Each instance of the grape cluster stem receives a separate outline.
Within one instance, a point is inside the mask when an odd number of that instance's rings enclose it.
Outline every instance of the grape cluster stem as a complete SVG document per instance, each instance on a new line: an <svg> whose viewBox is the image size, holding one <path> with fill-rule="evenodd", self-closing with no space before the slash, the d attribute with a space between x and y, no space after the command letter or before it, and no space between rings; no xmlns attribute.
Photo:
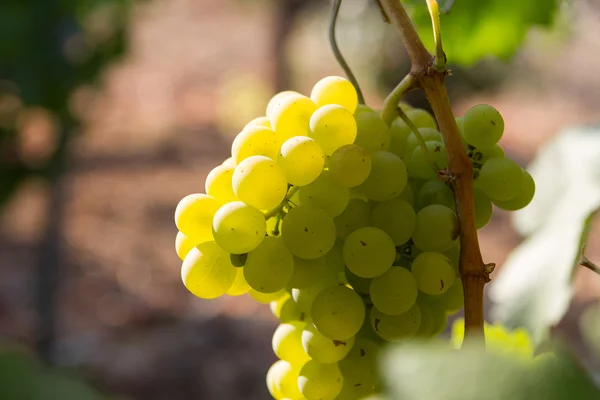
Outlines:
<svg viewBox="0 0 600 400"><path fill-rule="evenodd" d="M483 261L479 245L475 221L473 190L473 169L462 143L459 131L444 83L444 79L450 72L440 62L440 57L435 57L428 52L418 34L404 7L399 0L380 0L379 4L383 7L385 14L398 30L404 43L411 62L410 81L413 83L397 90L404 91L420 88L425 92L444 138L448 159L448 174L454 177L450 183L453 191L459 220L460 240L460 273L464 288L465 310L465 330L467 335L483 337L484 319L483 294L485 282L489 281L489 269ZM386 102L382 115L389 115L396 112L397 103ZM441 40L436 47L441 52ZM399 99L396 92L395 99Z"/></svg>

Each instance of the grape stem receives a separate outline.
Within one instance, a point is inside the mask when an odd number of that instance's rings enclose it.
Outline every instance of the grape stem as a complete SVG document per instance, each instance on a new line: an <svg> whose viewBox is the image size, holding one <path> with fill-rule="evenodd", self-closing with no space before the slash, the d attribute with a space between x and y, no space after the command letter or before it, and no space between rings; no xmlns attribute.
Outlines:
<svg viewBox="0 0 600 400"><path fill-rule="evenodd" d="M583 246L581 250L579 265L583 266L600 275L600 267L588 259L585 255L585 246Z"/></svg>
<svg viewBox="0 0 600 400"><path fill-rule="evenodd" d="M473 170L463 145L444 83L445 76L450 73L444 68L440 69L436 68L435 59L426 49L400 0L380 0L386 14L398 30L407 50L411 63L410 74L418 87L424 90L443 136L448 156L448 172L453 178L450 182L454 195L459 222L460 247L460 273L464 288L465 306L465 335L483 337L484 314L483 299L484 286L489 276L481 255L475 222L473 188ZM385 105L393 110L384 109L382 113L391 113L397 107L397 103Z"/></svg>
<svg viewBox="0 0 600 400"><path fill-rule="evenodd" d="M265 221L276 215L280 213L283 209L289 202L290 200L299 189L301 187L297 186L291 186L282 202L270 210L264 213L265 217Z"/></svg>
<svg viewBox="0 0 600 400"><path fill-rule="evenodd" d="M352 83L356 90L358 98L359 104L365 104L364 97L357 80L350 67L341 53L337 43L335 34L337 19L342 0L334 0L332 4L329 25L328 35L331 49L337 61L344 71L349 81Z"/></svg>

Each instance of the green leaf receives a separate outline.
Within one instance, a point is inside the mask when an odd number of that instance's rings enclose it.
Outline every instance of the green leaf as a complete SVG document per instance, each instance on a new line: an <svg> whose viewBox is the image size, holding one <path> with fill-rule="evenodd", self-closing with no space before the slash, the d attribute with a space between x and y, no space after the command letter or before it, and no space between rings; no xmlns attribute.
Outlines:
<svg viewBox="0 0 600 400"><path fill-rule="evenodd" d="M541 149L529 169L536 183L536 195L529 206L513 215L514 222L521 234L530 235L507 259L500 274L490 285L489 295L494 305L491 310L493 318L510 328L523 327L530 331L535 342L539 343L546 335L551 327L560 321L567 309L572 295L572 277L574 269L578 267L581 246L585 242L593 215L600 206L600 127L575 129L565 132Z"/></svg>
<svg viewBox="0 0 600 400"><path fill-rule="evenodd" d="M473 343L460 351L450 350L446 346L430 344L407 344L393 348L383 355L383 372L390 399L414 400L433 399L456 400L496 400L500 399L521 400L543 399L548 400L591 400L600 398L600 393L583 371L579 369L571 359L565 356L539 363L526 364L513 359L493 354L483 350L483 345Z"/></svg>
<svg viewBox="0 0 600 400"><path fill-rule="evenodd" d="M466 65L471 65L485 57L495 57L506 59L512 56L521 44L530 28L536 26L547 27L552 24L557 7L558 0L459 0L453 1L439 1L440 10L445 10L449 3L452 7L448 13L441 16L441 28L444 50L450 63ZM413 6L411 15L420 34L429 49L434 50L431 22L424 0L409 0L408 4Z"/></svg>

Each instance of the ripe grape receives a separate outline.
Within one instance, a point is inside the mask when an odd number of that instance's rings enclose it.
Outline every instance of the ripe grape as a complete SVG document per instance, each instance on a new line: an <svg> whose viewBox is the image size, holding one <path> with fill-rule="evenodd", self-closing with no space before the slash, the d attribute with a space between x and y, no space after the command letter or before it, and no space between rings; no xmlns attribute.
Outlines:
<svg viewBox="0 0 600 400"><path fill-rule="evenodd" d="M336 238L336 233L333 218L323 210L309 205L301 205L291 209L284 218L281 227L281 236L285 244L294 255L301 258L312 259L318 258L324 256L334 245Z"/></svg>
<svg viewBox="0 0 600 400"><path fill-rule="evenodd" d="M231 152L236 164L240 164L244 160L252 156L264 156L273 159L277 159L277 155L280 147L283 142L280 136L269 128L258 125L252 125L241 131L236 137L233 142Z"/></svg>
<svg viewBox="0 0 600 400"><path fill-rule="evenodd" d="M244 277L242 268L237 268L236 275L232 285L227 291L226 294L230 296L240 296L249 292L250 288Z"/></svg>
<svg viewBox="0 0 600 400"><path fill-rule="evenodd" d="M367 278L372 278L380 275L387 271L392 265L394 261L396 252L395 246L393 241L383 230L373 227L365 227L356 230L346 238L343 248L343 254L344 260L348 268L355 274L360 277Z"/></svg>
<svg viewBox="0 0 600 400"><path fill-rule="evenodd" d="M221 202L225 203L237 200L232 187L232 178L235 167L221 165L214 168L207 176L205 184L205 191L210 196Z"/></svg>
<svg viewBox="0 0 600 400"><path fill-rule="evenodd" d="M305 96L290 94L281 98L273 107L269 116L272 128L283 141L295 136L309 136L309 122L317 107L311 99Z"/></svg>
<svg viewBox="0 0 600 400"><path fill-rule="evenodd" d="M340 215L348 204L350 197L349 189L341 185L332 179L328 171L324 171L315 181L308 185L300 188L296 197L299 204L304 205L309 205L320 208L333 217Z"/></svg>
<svg viewBox="0 0 600 400"><path fill-rule="evenodd" d="M421 179L431 180L437 178L437 171L447 168L448 165L446 151L442 142L438 141L426 141L427 154L419 145L414 149L407 163L408 169L410 175Z"/></svg>
<svg viewBox="0 0 600 400"><path fill-rule="evenodd" d="M376 370L370 369L363 359L351 357L340 361L339 368L344 379L344 385L340 394L348 396L347 398L356 399L362 399L374 393L377 381L376 376Z"/></svg>
<svg viewBox="0 0 600 400"><path fill-rule="evenodd" d="M221 205L219 202L212 197L205 194L191 194L183 198L178 204L175 213L175 223L179 231L197 243L213 240L212 229L212 221L213 217Z"/></svg>
<svg viewBox="0 0 600 400"><path fill-rule="evenodd" d="M269 392L274 399L280 399L284 397L280 390L279 384L289 364L285 361L281 360L278 360L270 367L266 375L266 381Z"/></svg>
<svg viewBox="0 0 600 400"><path fill-rule="evenodd" d="M314 360L310 360L301 369L298 379L298 385L303 396L308 400L332 400L338 395L342 388L343 382L343 378L338 368L337 364L326 364L320 363Z"/></svg>
<svg viewBox="0 0 600 400"><path fill-rule="evenodd" d="M314 282L312 285L306 288L302 289L293 288L291 292L293 298L297 305L300 312L310 315L311 310L314 300L319 293L329 286L337 284L337 280L329 276L327 280Z"/></svg>
<svg viewBox="0 0 600 400"><path fill-rule="evenodd" d="M346 340L333 340L323 335L311 324L307 325L307 326L302 334L302 345L306 353L314 360L321 363L328 364L339 362L341 360L348 354L354 344L355 339L352 337Z"/></svg>
<svg viewBox="0 0 600 400"><path fill-rule="evenodd" d="M455 281L455 270L450 260L443 254L435 252L425 252L418 255L413 261L411 269L420 290L429 295L440 295L448 291Z"/></svg>
<svg viewBox="0 0 600 400"><path fill-rule="evenodd" d="M272 342L272 347L275 354L278 358L289 362L290 364L295 365L303 364L310 359L303 347L302 342L302 335L305 325L306 324L296 321L295 322L283 323L278 326L273 335Z"/></svg>
<svg viewBox="0 0 600 400"><path fill-rule="evenodd" d="M290 288L296 288L303 289L309 287L315 282L327 279L329 277L336 278L336 270L328 262L329 260L326 254L324 256L314 259L305 259L298 257L294 257L294 272L287 286Z"/></svg>
<svg viewBox="0 0 600 400"><path fill-rule="evenodd" d="M369 278L363 278L356 275L346 267L345 270L345 277L349 285L357 292L363 294L369 294L370 288L371 283L373 279Z"/></svg>
<svg viewBox="0 0 600 400"><path fill-rule="evenodd" d="M329 104L336 104L341 106L348 110L350 113L354 113L358 104L358 98L356 90L350 81L345 78L337 76L329 76L322 79L314 85L310 97L316 105L320 107Z"/></svg>
<svg viewBox="0 0 600 400"><path fill-rule="evenodd" d="M311 314L314 325L321 334L334 340L346 340L354 336L361 328L365 315L365 307L362 300L358 294L348 287L341 285L335 285L323 289L314 299L311 309Z"/></svg>
<svg viewBox="0 0 600 400"><path fill-rule="evenodd" d="M416 127L420 129L425 128L437 129L437 125L435 120L433 116L428 112L423 109L414 108L416 109L410 109L405 111L408 118L414 123Z"/></svg>
<svg viewBox="0 0 600 400"><path fill-rule="evenodd" d="M198 297L206 299L211 299L216 298L224 294L232 285L235 279L237 271L230 262L228 253L223 250L213 241L204 242L191 249L185 258L182 265L181 274L182 279L185 286L190 292Z"/></svg>
<svg viewBox="0 0 600 400"><path fill-rule="evenodd" d="M386 151L376 151L371 154L371 171L368 177L358 188L361 191L371 200L379 201L383 201L391 199L400 195L406 186L408 177L406 168L402 160L395 155Z"/></svg>
<svg viewBox="0 0 600 400"><path fill-rule="evenodd" d="M373 208L371 215L371 224L375 227L379 228L389 235L397 247L407 242L412 237L416 222L416 215L414 209L404 200L400 198L393 199L379 203Z"/></svg>
<svg viewBox="0 0 600 400"><path fill-rule="evenodd" d="M401 158L404 156L406 145L407 139L411 132L411 128L400 118L396 118L390 126L389 131L391 139L389 151L394 154Z"/></svg>
<svg viewBox="0 0 600 400"><path fill-rule="evenodd" d="M523 176L524 178L522 184L517 193L514 197L509 200L505 201L501 201L497 200L493 202L497 207L502 209L511 211L518 210L526 206L530 203L534 196L535 192L535 183L532 177L527 171L523 170Z"/></svg>
<svg viewBox="0 0 600 400"><path fill-rule="evenodd" d="M420 250L427 251L446 251L451 247L458 236L458 219L455 213L449 208L438 204L434 204L423 208L417 214L415 228L412 238L414 243Z"/></svg>
<svg viewBox="0 0 600 400"><path fill-rule="evenodd" d="M455 207L453 194L452 191L448 185L438 180L431 180L426 182L421 186L417 198L417 207L420 209L429 205L436 204L443 205L451 209Z"/></svg>
<svg viewBox="0 0 600 400"><path fill-rule="evenodd" d="M342 214L334 218L334 222L336 229L337 235L339 238L344 239L353 232L358 229L369 225L371 210L369 204L363 200L355 199L351 199Z"/></svg>
<svg viewBox="0 0 600 400"><path fill-rule="evenodd" d="M384 339L391 342L401 341L412 337L419 331L419 327L421 323L421 315L419 307L415 304L407 312L397 315L387 315L383 313L375 307L370 311L370 321L372 326L376 333Z"/></svg>
<svg viewBox="0 0 600 400"><path fill-rule="evenodd" d="M418 330L415 336L422 338L426 338L431 337L434 329L434 317L428 302L423 300L420 295L416 303L418 305L421 315L421 322Z"/></svg>
<svg viewBox="0 0 600 400"><path fill-rule="evenodd" d="M359 146L351 144L340 147L331 155L328 166L331 177L337 182L346 187L356 187L365 181L371 171L371 158L368 152Z"/></svg>
<svg viewBox="0 0 600 400"><path fill-rule="evenodd" d="M257 209L244 203L239 201L235 201L224 205L218 210L213 219L213 233L216 243L229 253L238 254L242 254L247 253L255 249L264 239L266 232L266 223L264 215Z"/></svg>
<svg viewBox="0 0 600 400"><path fill-rule="evenodd" d="M270 99L267 105L265 114L269 121L273 113L287 97L295 97L300 98L304 96L299 93L295 91L287 90L288 91L283 91L276 94Z"/></svg>
<svg viewBox="0 0 600 400"><path fill-rule="evenodd" d="M270 302L270 307L271 311L276 318L278 318L281 323L285 323L295 321L303 321L304 319L302 314L298 308L294 300L289 292L285 292L281 297L277 299Z"/></svg>
<svg viewBox="0 0 600 400"><path fill-rule="evenodd" d="M357 129L357 134L354 143L359 146L369 151L387 150L389 148L391 140L391 136L387 125L378 113L369 111L355 114L354 118L356 119Z"/></svg>
<svg viewBox="0 0 600 400"><path fill-rule="evenodd" d="M303 365L293 365L286 361L281 360L284 364L280 367L277 368L277 375L275 375L275 379L276 387L282 396L281 399L298 399L302 398L299 387L298 382L300 371Z"/></svg>
<svg viewBox="0 0 600 400"><path fill-rule="evenodd" d="M500 113L493 107L485 104L481 104L473 107L465 113L463 124L463 137L468 143L477 148L489 148L496 144L502 136L504 129L504 121Z"/></svg>
<svg viewBox="0 0 600 400"><path fill-rule="evenodd" d="M233 186L236 196L242 201L260 210L268 210L280 204L285 197L287 190L287 182L283 171L274 160L263 156L252 156L241 162L235 169L233 176Z"/></svg>
<svg viewBox="0 0 600 400"><path fill-rule="evenodd" d="M409 310L415 303L418 293L417 283L411 272L404 268L400 267L392 267L385 273L373 279L370 286L370 297L375 307L383 313L390 315L396 315L401 314Z"/></svg>
<svg viewBox="0 0 600 400"><path fill-rule="evenodd" d="M261 116L254 119L248 122L243 129L243 130L249 127L254 126L262 126L270 129L271 127L269 118L265 116Z"/></svg>
<svg viewBox="0 0 600 400"><path fill-rule="evenodd" d="M248 293L254 300L260 303L264 304L268 304L272 302L272 301L276 301L280 299L285 296L287 292L283 289L272 293L265 293L257 291L251 288Z"/></svg>
<svg viewBox="0 0 600 400"><path fill-rule="evenodd" d="M525 179L523 171L516 162L509 158L492 158L485 162L481 169L478 177L475 182L477 187L483 191L493 201L508 201L517 196L524 184Z"/></svg>
<svg viewBox="0 0 600 400"><path fill-rule="evenodd" d="M188 237L181 232L178 232L176 237L175 246L176 252L179 258L183 261L190 250L198 244L196 241Z"/></svg>
<svg viewBox="0 0 600 400"><path fill-rule="evenodd" d="M244 276L249 285L255 290L264 293L274 293L284 288L288 283L293 273L294 263L292 255L283 242L280 237L267 236L256 249L248 253L247 261L243 268L244 272Z"/></svg>
<svg viewBox="0 0 600 400"><path fill-rule="evenodd" d="M489 223L492 217L492 203L488 197L480 190L475 188L474 191L474 202L475 220L477 229L483 228L485 226Z"/></svg>
<svg viewBox="0 0 600 400"><path fill-rule="evenodd" d="M404 160L408 161L416 148L421 146L420 145L416 135L411 131L406 140L404 153L404 157L400 157ZM419 132L425 143L432 141L443 142L442 134L437 129L433 128L420 128Z"/></svg>
<svg viewBox="0 0 600 400"><path fill-rule="evenodd" d="M322 172L325 162L325 158L322 150L318 144L312 139L308 137L298 136L289 139L281 146L277 160L279 165L282 169L288 182L293 185L298 186L304 186L314 181Z"/></svg>
<svg viewBox="0 0 600 400"><path fill-rule="evenodd" d="M352 113L340 105L330 104L318 108L310 118L310 135L321 147L326 155L330 155L341 146L351 144L355 141L357 133L357 123Z"/></svg>

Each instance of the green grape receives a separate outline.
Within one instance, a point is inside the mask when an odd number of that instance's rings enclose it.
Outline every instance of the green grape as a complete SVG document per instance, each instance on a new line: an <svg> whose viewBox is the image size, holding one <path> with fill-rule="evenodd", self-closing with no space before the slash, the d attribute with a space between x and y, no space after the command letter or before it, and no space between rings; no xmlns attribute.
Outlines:
<svg viewBox="0 0 600 400"><path fill-rule="evenodd" d="M283 171L274 160L263 156L252 156L241 162L235 169L233 176L233 186L236 196L242 201L260 210L268 210L280 204L285 197L287 190L287 182Z"/></svg>
<svg viewBox="0 0 600 400"><path fill-rule="evenodd" d="M200 243L213 240L212 229L212 221L213 217L222 204L212 197L205 194L194 193L185 197L178 203L175 213L175 223L179 231L195 242Z"/></svg>
<svg viewBox="0 0 600 400"><path fill-rule="evenodd" d="M356 199L351 199L342 214L334 218L334 223L336 228L337 236L342 239L344 239L358 228L364 227L369 225L371 211L368 203L362 200Z"/></svg>
<svg viewBox="0 0 600 400"><path fill-rule="evenodd" d="M426 110L422 109L415 108L415 109L406 110L405 112L407 116L419 129L426 128L437 129L437 125L435 120L433 116L428 112Z"/></svg>
<svg viewBox="0 0 600 400"><path fill-rule="evenodd" d="M246 128L236 136L232 144L232 155L238 165L250 156L264 156L273 159L277 159L277 155L280 147L283 142L279 136L272 130L266 127L257 125L253 125Z"/></svg>
<svg viewBox="0 0 600 400"><path fill-rule="evenodd" d="M404 200L408 203L414 208L415 204L415 197L414 190L412 187L413 181L408 181L405 187L405 188L398 198L400 198Z"/></svg>
<svg viewBox="0 0 600 400"><path fill-rule="evenodd" d="M494 201L494 203L498 208L511 211L518 210L523 208L529 204L533 198L535 193L535 182L532 177L527 171L523 170L523 175L524 179L517 193L514 197L509 200L505 201Z"/></svg>
<svg viewBox="0 0 600 400"><path fill-rule="evenodd" d="M430 336L431 337L437 336L445 331L447 325L448 317L445 308L441 302L437 301L418 301L419 306L421 303L426 304L429 308L430 313L432 322Z"/></svg>
<svg viewBox="0 0 600 400"><path fill-rule="evenodd" d="M378 366L378 359L381 348L379 344L375 341L364 337L356 337L354 345L344 360L352 360L353 362L358 361L367 368L376 373Z"/></svg>
<svg viewBox="0 0 600 400"><path fill-rule="evenodd" d="M401 198L395 198L377 204L373 209L371 215L371 224L387 233L397 247L407 242L411 237L415 228L416 218L415 212L411 205Z"/></svg>
<svg viewBox="0 0 600 400"><path fill-rule="evenodd" d="M179 258L183 261L190 250L200 243L188 237L181 232L178 232L176 237L175 246L176 252Z"/></svg>
<svg viewBox="0 0 600 400"><path fill-rule="evenodd" d="M266 382L269 392L274 399L282 399L283 395L280 390L279 384L287 369L288 363L282 360L278 360L270 367L266 375Z"/></svg>
<svg viewBox="0 0 600 400"><path fill-rule="evenodd" d="M421 323L419 329L415 335L420 338L428 338L432 336L434 328L434 317L430 306L428 302L423 300L419 297L416 303L418 305L421 315Z"/></svg>
<svg viewBox="0 0 600 400"><path fill-rule="evenodd" d="M387 315L383 313L375 307L371 310L370 317L370 321L376 333L386 340L392 342L403 341L401 340L409 339L418 333L421 320L421 315L419 307L415 304L405 313L398 315Z"/></svg>
<svg viewBox="0 0 600 400"><path fill-rule="evenodd" d="M218 210L213 219L213 233L216 243L226 251L235 254L242 254L250 252L260 245L264 238L266 233L266 224L265 217L259 210L240 201L235 201L224 205Z"/></svg>
<svg viewBox="0 0 600 400"><path fill-rule="evenodd" d="M451 209L455 207L453 194L452 191L448 185L438 180L431 180L426 182L421 186L417 198L417 207L420 209L429 205L436 204L443 205Z"/></svg>
<svg viewBox="0 0 600 400"><path fill-rule="evenodd" d="M340 394L348 396L347 398L354 399L361 399L375 392L376 378L376 371L372 370L362 359L351 357L341 361L338 365L344 379L344 385ZM339 395L336 399L340 399Z"/></svg>
<svg viewBox="0 0 600 400"><path fill-rule="evenodd" d="M492 207L492 203L488 197L479 189L474 189L474 202L475 220L477 229L481 229L489 223L492 217L493 210Z"/></svg>
<svg viewBox="0 0 600 400"><path fill-rule="evenodd" d="M477 148L490 148L499 141L502 136L504 129L504 121L500 113L493 107L485 104L481 104L473 107L466 112L463 122L463 137L469 144Z"/></svg>
<svg viewBox="0 0 600 400"><path fill-rule="evenodd" d="M343 275L345 267L345 263L343 257L343 240L336 240L336 242L330 251L325 256L330 269L334 271L338 274Z"/></svg>
<svg viewBox="0 0 600 400"><path fill-rule="evenodd" d="M357 125L353 115L348 110L341 106L331 104L322 106L316 110L310 119L310 132L309 136L315 140L320 146L326 155L330 155L340 147L354 143L357 133Z"/></svg>
<svg viewBox="0 0 600 400"><path fill-rule="evenodd" d="M306 353L312 359L320 363L327 364L336 363L343 359L349 352L354 344L355 339L352 337L346 340L333 340L321 334L312 324L308 324L302 334L302 345Z"/></svg>
<svg viewBox="0 0 600 400"><path fill-rule="evenodd" d="M390 126L389 130L391 138L390 146L389 151L394 154L401 158L404 156L406 145L407 139L411 132L411 128L400 118L396 118Z"/></svg>
<svg viewBox="0 0 600 400"><path fill-rule="evenodd" d="M264 304L268 304L281 298L284 297L287 292L283 289L272 293L267 293L259 292L251 288L248 293L254 300L260 303Z"/></svg>
<svg viewBox="0 0 600 400"><path fill-rule="evenodd" d="M374 112L362 112L354 115L357 126L357 134L354 143L359 146L369 151L387 150L389 148L391 141L391 136L387 125L378 113Z"/></svg>
<svg viewBox="0 0 600 400"><path fill-rule="evenodd" d="M205 299L211 299L219 297L224 294L232 285L236 276L236 268L231 265L229 258L229 254L224 251L213 241L201 243L190 250L183 262L181 272L182 280L186 288L193 294L198 297Z"/></svg>
<svg viewBox="0 0 600 400"><path fill-rule="evenodd" d="M373 279L370 286L370 297L373 304L378 310L385 314L392 315L398 315L408 311L415 303L419 289L416 281L411 272L404 268L400 267L392 267L385 273Z"/></svg>
<svg viewBox="0 0 600 400"><path fill-rule="evenodd" d="M477 149L475 150L481 154L481 161L479 162L483 163L488 160L492 158L501 158L505 157L505 153L501 146L497 144L496 144L492 146L492 147L484 149Z"/></svg>
<svg viewBox="0 0 600 400"><path fill-rule="evenodd" d="M340 184L346 187L356 187L365 181L369 175L371 170L371 158L368 152L359 146L351 144L340 147L331 155L328 166L331 178Z"/></svg>
<svg viewBox="0 0 600 400"><path fill-rule="evenodd" d="M481 168L479 175L475 182L476 186L480 189L493 201L508 201L517 196L522 188L524 184L525 177L523 171L519 165L510 158L492 158L485 162Z"/></svg>
<svg viewBox="0 0 600 400"><path fill-rule="evenodd" d="M456 279L454 283L446 292L439 296L435 296L434 299L442 303L447 314L454 314L464 307L464 298L463 287L462 283L460 279Z"/></svg>
<svg viewBox="0 0 600 400"><path fill-rule="evenodd" d="M420 254L413 260L412 267L412 272L421 291L430 295L440 295L448 291L455 281L455 270L450 260L443 254L435 252L425 252Z"/></svg>
<svg viewBox="0 0 600 400"><path fill-rule="evenodd" d="M425 143L432 141L443 142L443 138L441 133L437 129L431 128L420 128L419 132ZM416 148L420 147L419 142L415 134L412 131L407 137L405 146L404 157L401 158L408 161Z"/></svg>
<svg viewBox="0 0 600 400"><path fill-rule="evenodd" d="M460 242L458 239L453 246L448 250L443 253L445 256L449 258L451 262L455 269L455 274L458 278L460 275L458 268L459 266L460 250Z"/></svg>
<svg viewBox="0 0 600 400"><path fill-rule="evenodd" d="M320 208L333 217L340 215L344 210L349 202L350 196L349 189L334 181L328 171L324 171L315 181L308 185L301 188L297 193L298 203L302 205L308 205Z"/></svg>
<svg viewBox="0 0 600 400"><path fill-rule="evenodd" d="M325 157L319 145L312 139L308 137L299 136L293 137L284 142L279 152L278 163L284 172L287 180L291 184L297 186L304 186L314 181L322 172L325 162Z"/></svg>
<svg viewBox="0 0 600 400"><path fill-rule="evenodd" d="M291 291L292 296L297 305L300 312L310 315L310 314L314 300L319 293L326 288L337 283L336 279L330 277L328 280L315 282L310 286L306 288L302 289L293 288Z"/></svg>
<svg viewBox="0 0 600 400"><path fill-rule="evenodd" d="M376 151L371 154L371 172L368 178L358 187L370 200L383 201L391 199L400 195L406 186L408 177L406 168L402 160L394 154L384 151Z"/></svg>
<svg viewBox="0 0 600 400"><path fill-rule="evenodd" d="M354 115L364 112L377 112L372 108L363 104L358 104L355 111L354 110Z"/></svg>
<svg viewBox="0 0 600 400"><path fill-rule="evenodd" d="M287 90L288 91L283 91L276 94L270 99L267 105L265 114L269 121L273 113L287 97L295 97L300 98L305 96L295 91Z"/></svg>
<svg viewBox="0 0 600 400"><path fill-rule="evenodd" d="M310 359L303 347L302 342L302 334L306 324L298 321L294 322L280 324L275 331L272 338L272 347L274 352L277 357L286 361L293 365L303 364Z"/></svg>
<svg viewBox="0 0 600 400"><path fill-rule="evenodd" d="M259 246L254 250L248 253L248 257L245 266L243 267L245 279L254 290L264 293L274 293L284 288L288 283L293 273L294 263L293 257L285 245L282 239L278 237L267 236Z"/></svg>
<svg viewBox="0 0 600 400"><path fill-rule="evenodd" d="M438 170L444 170L448 165L446 151L442 142L436 141L428 141L426 143L427 153L424 152L420 146L416 147L413 152L408 161L407 166L410 176L428 180L436 179ZM435 166L431 165L432 161Z"/></svg>
<svg viewBox="0 0 600 400"><path fill-rule="evenodd" d="M244 273L242 268L237 268L236 275L232 285L225 294L232 296L240 296L249 292L250 288L244 277Z"/></svg>
<svg viewBox="0 0 600 400"><path fill-rule="evenodd" d="M270 307L271 311L276 318L282 323L286 323L296 321L303 321L304 319L303 315L302 315L290 293L286 292L284 295L277 299L270 302Z"/></svg>
<svg viewBox="0 0 600 400"><path fill-rule="evenodd" d="M281 360L285 363L278 371L280 373L277 375L276 386L279 391L282 395L281 400L286 399L301 399L303 398L299 388L298 381L300 372L303 365L293 365L286 361Z"/></svg>
<svg viewBox="0 0 600 400"><path fill-rule="evenodd" d="M237 254L232 254L234 253L230 254L230 259L233 266L239 268L244 266L246 262L247 258L247 253Z"/></svg>
<svg viewBox="0 0 600 400"><path fill-rule="evenodd" d="M348 268L355 274L360 277L367 278L372 278L380 275L386 272L392 265L395 259L396 251L393 240L383 230L373 227L364 227L356 230L346 238L343 248L343 258Z"/></svg>
<svg viewBox="0 0 600 400"><path fill-rule="evenodd" d="M335 225L332 217L324 211L316 207L308 205L301 205L291 209L284 218L281 227L281 236L285 244L294 255L301 258L310 259L318 258L323 256L333 247L336 237Z"/></svg>
<svg viewBox="0 0 600 400"><path fill-rule="evenodd" d="M265 127L270 129L271 127L269 118L265 116L263 116L255 118L247 123L243 129L243 130L249 127L254 126L260 126Z"/></svg>
<svg viewBox="0 0 600 400"><path fill-rule="evenodd" d="M300 95L290 95L282 97L281 101L277 102L269 116L272 128L284 141L295 136L308 136L310 132L309 127L309 122L313 114L317 109L317 107L310 98Z"/></svg>
<svg viewBox="0 0 600 400"><path fill-rule="evenodd" d="M316 105L320 107L329 104L334 104L339 105L347 109L350 113L354 113L358 104L358 98L357 93L352 83L345 78L337 76L328 76L316 83L311 92L310 97Z"/></svg>
<svg viewBox="0 0 600 400"><path fill-rule="evenodd" d="M298 379L298 385L303 396L308 400L332 400L340 393L343 383L343 378L338 368L337 364L326 364L320 363L314 360L310 360L301 369Z"/></svg>
<svg viewBox="0 0 600 400"><path fill-rule="evenodd" d="M311 309L311 314L314 325L320 333L329 338L335 340L345 340L354 336L360 329L365 316L365 307L361 298L358 294L348 287L341 285L335 285L323 289L314 299Z"/></svg>
<svg viewBox="0 0 600 400"><path fill-rule="evenodd" d="M205 190L208 195L223 203L225 203L237 200L232 187L232 178L235 167L221 165L214 168L207 176L205 184Z"/></svg>
<svg viewBox="0 0 600 400"><path fill-rule="evenodd" d="M385 342L374 330L372 326L368 317L363 321L361 328L355 337L358 344L360 340L367 340L378 344ZM370 315L370 310L374 306L370 305L367 311Z"/></svg>
<svg viewBox="0 0 600 400"><path fill-rule="evenodd" d="M348 283L357 293L365 294L369 294L370 286L373 279L367 278L363 278L358 276L353 273L347 268L345 268L345 276Z"/></svg>
<svg viewBox="0 0 600 400"><path fill-rule="evenodd" d="M297 257L294 257L294 272L288 284L288 288L296 288L303 289L309 287L315 282L331 277L335 278L337 271L329 265L327 255L314 259L305 259Z"/></svg>
<svg viewBox="0 0 600 400"><path fill-rule="evenodd" d="M422 251L446 251L451 247L458 236L458 219L455 213L449 208L442 205L435 204L423 208L417 214L415 228L412 238L415 245Z"/></svg>

